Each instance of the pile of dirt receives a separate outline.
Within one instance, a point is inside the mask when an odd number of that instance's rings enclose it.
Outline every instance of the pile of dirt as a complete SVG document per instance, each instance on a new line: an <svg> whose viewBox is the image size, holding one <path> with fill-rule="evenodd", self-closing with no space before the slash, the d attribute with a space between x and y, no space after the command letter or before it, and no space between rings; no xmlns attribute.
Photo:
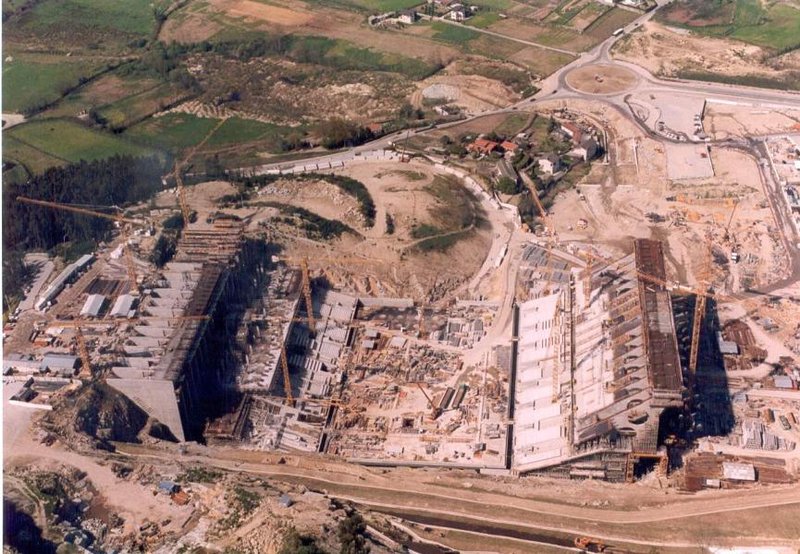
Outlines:
<svg viewBox="0 0 800 554"><path fill-rule="evenodd" d="M109 441L131 442L140 443L139 435L149 422L147 414L127 398L107 385L100 383L92 383L65 397L60 405L46 416L43 421L44 427L72 443L73 438L83 443L88 437L96 448L113 449Z"/></svg>

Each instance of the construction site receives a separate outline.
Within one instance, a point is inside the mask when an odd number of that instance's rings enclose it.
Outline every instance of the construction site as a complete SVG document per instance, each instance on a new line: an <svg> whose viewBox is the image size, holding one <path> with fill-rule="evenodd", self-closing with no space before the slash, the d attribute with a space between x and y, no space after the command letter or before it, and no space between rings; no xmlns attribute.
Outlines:
<svg viewBox="0 0 800 554"><path fill-rule="evenodd" d="M592 233L592 222L573 227L568 219L558 223L533 194L541 225L530 233L514 212L465 173L453 169L445 182L441 166L380 159L355 162L349 168L378 199L377 210L393 209L397 225L418 225L419 211L406 217L393 194L400 187L464 187L477 189L464 206L483 212L489 232L473 244L482 260L469 279L435 278L432 288L414 297L379 295L408 253L368 234L358 250L331 256L287 238L282 219L255 203L221 211L214 200L229 184L166 190L146 215L124 217L41 200L19 199L43 210L58 210L113 220L120 230L115 239L63 268L47 262L6 332L4 374L25 384L12 400L20 405L58 410L58 390L69 396L84 383L101 381L144 413L147 422L123 436L262 452L315 453L367 466L475 469L487 475L536 476L630 482L648 474L694 490L708 479L721 481L721 463L746 463L753 450L774 458L763 482L790 482L797 470L787 456L800 440L795 422L797 369L790 355L780 358L780 370L764 372L768 340L780 338L791 352L797 347L781 312L795 307L791 299L735 295L786 267L777 247L772 266L750 262L740 244L761 235L747 206L759 207L754 198L717 202L686 193L666 197L666 204L690 204L668 236L587 243L579 233ZM145 258L161 234L154 221L172 215L176 195L186 222L171 260L157 268ZM676 245L693 239L703 246L690 265L675 268ZM590 206L595 192L586 187L560 194L559 205ZM379 248L399 257L395 268L373 261ZM715 462L684 462L703 448L717 452ZM667 220L653 210L646 216L656 225ZM449 282L454 293L431 292ZM271 194L293 182L264 187ZM332 186L320 180L313 195Z"/></svg>

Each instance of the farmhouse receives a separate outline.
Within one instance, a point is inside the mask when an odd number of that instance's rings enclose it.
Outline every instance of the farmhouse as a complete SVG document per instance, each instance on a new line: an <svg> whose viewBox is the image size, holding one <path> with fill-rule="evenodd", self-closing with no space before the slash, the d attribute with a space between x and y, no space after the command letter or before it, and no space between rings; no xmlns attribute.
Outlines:
<svg viewBox="0 0 800 554"><path fill-rule="evenodd" d="M477 138L474 142L469 144L466 148L469 152L477 154L487 155L498 150L500 148L500 144L496 142L483 138Z"/></svg>
<svg viewBox="0 0 800 554"><path fill-rule="evenodd" d="M506 140L505 140L500 144L500 148L504 151L507 158L513 157L518 151L519 147L516 143Z"/></svg>
<svg viewBox="0 0 800 554"><path fill-rule="evenodd" d="M548 175L552 175L560 169L560 162L559 157L553 154L548 155L538 159L537 162L538 167L541 172Z"/></svg>
<svg viewBox="0 0 800 554"><path fill-rule="evenodd" d="M584 133L583 129L574 124L570 122L565 122L560 125L560 128L563 134L568 138L575 144L580 144L583 137Z"/></svg>
<svg viewBox="0 0 800 554"><path fill-rule="evenodd" d="M569 156L575 158L579 158L585 161L592 159L597 155L598 149L598 145L594 138L586 136L584 136L581 140L579 144L568 153Z"/></svg>
<svg viewBox="0 0 800 554"><path fill-rule="evenodd" d="M449 12L449 16L451 20L460 22L465 20L470 17L471 13L468 9L461 5L455 5L451 11Z"/></svg>
<svg viewBox="0 0 800 554"><path fill-rule="evenodd" d="M416 10L410 9L406 9L408 10L403 10L398 13L397 19L402 23L408 24L412 24L416 22L418 18L418 14Z"/></svg>

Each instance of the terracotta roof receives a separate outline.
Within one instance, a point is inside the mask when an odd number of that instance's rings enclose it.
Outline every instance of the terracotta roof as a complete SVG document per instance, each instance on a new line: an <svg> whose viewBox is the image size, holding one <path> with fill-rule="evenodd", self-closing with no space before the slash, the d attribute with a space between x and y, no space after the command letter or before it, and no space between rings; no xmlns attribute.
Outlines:
<svg viewBox="0 0 800 554"><path fill-rule="evenodd" d="M467 147L468 150L487 154L492 152L500 146L498 143L482 138L478 138L472 143Z"/></svg>

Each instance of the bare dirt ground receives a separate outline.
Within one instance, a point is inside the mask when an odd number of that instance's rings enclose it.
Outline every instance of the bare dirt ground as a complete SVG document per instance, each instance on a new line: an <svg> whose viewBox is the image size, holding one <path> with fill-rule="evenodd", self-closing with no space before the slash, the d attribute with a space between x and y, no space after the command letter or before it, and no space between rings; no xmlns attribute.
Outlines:
<svg viewBox="0 0 800 554"><path fill-rule="evenodd" d="M633 88L638 79L634 73L626 68L616 67L609 65L598 64L581 67L569 72L566 77L568 84L575 89L592 94L608 94L619 93Z"/></svg>
<svg viewBox="0 0 800 554"><path fill-rule="evenodd" d="M800 105L795 109L783 108L779 110L722 104L708 102L704 114L704 130L714 139L723 140L733 137L774 134L800 131Z"/></svg>
<svg viewBox="0 0 800 554"><path fill-rule="evenodd" d="M696 36L681 30L675 30L651 21L646 23L638 30L630 34L616 44L612 52L615 58L640 65L655 75L674 76L681 70L706 71L730 76L755 75L778 79L800 68L800 56L795 52L762 61L767 53L762 48L736 41Z"/></svg>
<svg viewBox="0 0 800 554"><path fill-rule="evenodd" d="M775 280L788 271L787 258L774 227L755 161L739 151L711 148L711 162L716 172L712 178L671 182L666 176L666 160L662 145L644 136L638 128L613 112L592 104L571 102L569 107L581 110L606 123L609 135L611 165L596 163L579 189L587 199L581 201L576 191L561 192L551 211L560 236L563 240L575 240L596 245L601 254L616 256L630 251L632 238L652 238L664 241L670 278L683 283L694 284L704 263L706 236L710 237L714 254L711 275L719 292L737 292L748 286L758 286ZM735 244L744 256L739 264L730 263L729 256Z"/></svg>
<svg viewBox="0 0 800 554"><path fill-rule="evenodd" d="M334 185L319 181L280 180L264 187L244 207L224 209L242 217L253 216L251 229L259 229L259 222L266 222L274 240L284 244L291 256L308 256L314 270L323 273L336 285L358 292L382 296L403 296L415 298L439 298L466 283L482 265L489 251L495 227L503 224L495 210L491 213L475 199L473 208L476 219L462 231L459 222L442 221L442 202L431 190L439 178L430 164L364 161L349 165L340 173L363 182L373 198L377 212L374 227L366 228L353 198L343 193ZM303 237L300 229L284 224L277 208L256 206L257 202L274 202L301 207L328 219L342 221L355 230L360 236L344 233L340 238L324 241ZM210 182L187 188L187 200L198 212L199 222L218 207L216 199L235 190L229 183ZM459 239L445 250L421 251L418 246L425 237L452 236L455 232ZM175 207L175 195L168 192L158 197L158 207ZM421 236L412 236L412 229L426 225L438 229ZM396 227L392 235L387 232L387 213ZM464 202L465 197L452 198L455 203ZM452 259L459 259L459 264L453 265Z"/></svg>
<svg viewBox="0 0 800 554"><path fill-rule="evenodd" d="M520 96L498 81L475 75L438 75L417 83L418 90L411 95L411 103L418 108L424 105L423 101L426 96L426 90L433 85L445 85L453 88L455 93L449 103L460 107L469 114L474 114L507 106L520 100Z"/></svg>
<svg viewBox="0 0 800 554"><path fill-rule="evenodd" d="M418 299L436 297L466 282L480 267L488 252L491 241L491 225L472 228L452 246L444 252L433 251L423 252L414 247L416 243L411 235L412 228L427 224L437 227L446 232L435 216L436 199L425 189L433 183L434 175L429 165L421 164L390 164L378 162L365 162L349 165L343 173L364 183L373 197L377 211L375 228L369 229L359 228L365 239L343 238L328 254L370 259L370 263L353 266L346 263L330 268L326 272L334 281L359 291L379 295L407 296ZM395 232L391 235L386 234L386 213L394 220ZM302 252L308 247L299 243L292 246ZM453 258L459 260L457 267L452 264ZM312 247L308 254L312 254L319 249Z"/></svg>
<svg viewBox="0 0 800 554"><path fill-rule="evenodd" d="M313 15L309 12L290 9L278 6L261 3L250 0L223 0L218 3L219 7L232 15L268 21L277 25L293 27L307 24L313 19Z"/></svg>
<svg viewBox="0 0 800 554"><path fill-rule="evenodd" d="M40 412L8 404L8 386L4 386L4 471L10 471L16 468L29 469L35 468L52 469L63 465L72 466L86 473L89 479L97 490L101 491L103 503L107 510L120 514L125 521L125 533L132 533L145 521L163 521L169 519L173 522L167 526L167 530L178 532L181 524L191 512L191 507L187 506L181 507L174 505L167 496L154 495L151 488L139 486L136 482L120 480L107 464L72 451L57 442L51 447L41 444L34 435L35 431L31 423L36 421L40 416Z"/></svg>

